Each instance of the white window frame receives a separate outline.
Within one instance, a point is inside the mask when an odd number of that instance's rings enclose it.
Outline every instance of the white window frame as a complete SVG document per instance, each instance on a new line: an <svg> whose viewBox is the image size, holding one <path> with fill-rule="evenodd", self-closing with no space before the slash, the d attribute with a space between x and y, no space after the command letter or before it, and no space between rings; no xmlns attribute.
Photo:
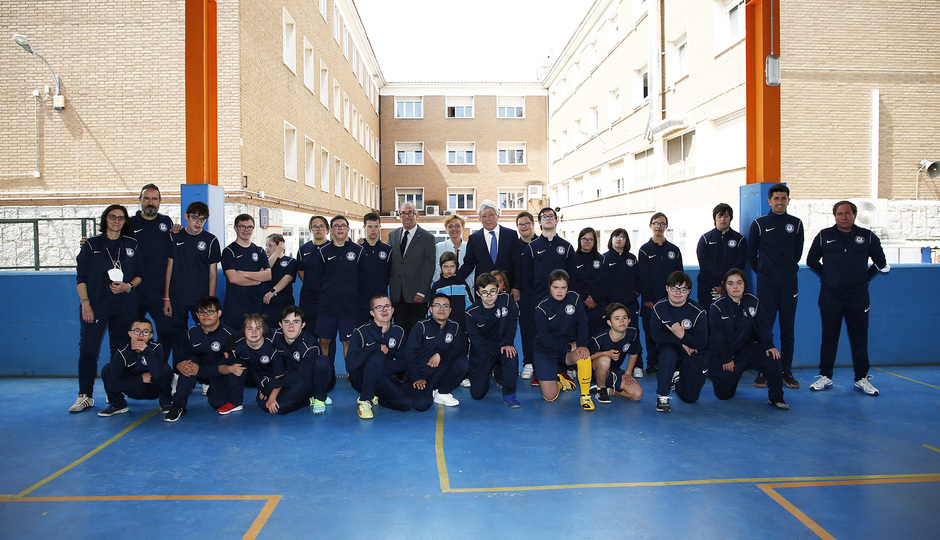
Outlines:
<svg viewBox="0 0 940 540"><path fill-rule="evenodd" d="M339 9L338 5L334 4L334 26L333 30L334 38L337 44L341 44L341 29L343 24L343 20L342 15Z"/></svg>
<svg viewBox="0 0 940 540"><path fill-rule="evenodd" d="M474 96L447 96L445 99L445 118L452 119L461 119L474 118L475 112Z"/></svg>
<svg viewBox="0 0 940 540"><path fill-rule="evenodd" d="M446 142L447 165L452 166L476 165L475 142Z"/></svg>
<svg viewBox="0 0 940 540"><path fill-rule="evenodd" d="M319 0L319 9L320 13L324 20L325 22L327 19L327 0Z"/></svg>
<svg viewBox="0 0 940 540"><path fill-rule="evenodd" d="M297 145L298 147L297 131L295 127L285 120L284 123L284 177L297 182L298 166Z"/></svg>
<svg viewBox="0 0 940 540"><path fill-rule="evenodd" d="M296 76L296 25L286 8L282 8L282 48L283 46L282 57L283 62Z"/></svg>
<svg viewBox="0 0 940 540"><path fill-rule="evenodd" d="M632 0L632 10L634 22L635 24L639 22L642 18L648 14L648 0Z"/></svg>
<svg viewBox="0 0 940 540"><path fill-rule="evenodd" d="M359 127L361 124L361 118L359 118L358 109L354 106L352 106L351 111L351 118L350 122L351 126L351 134L354 139L358 140L359 136Z"/></svg>
<svg viewBox="0 0 940 540"><path fill-rule="evenodd" d="M608 17L607 26L608 51L613 50L620 41L620 22L619 3L613 7L612 11Z"/></svg>
<svg viewBox="0 0 940 540"><path fill-rule="evenodd" d="M350 101L348 96L344 91L343 96L343 108L344 114L343 125L347 132L351 131L350 130L351 116L350 105Z"/></svg>
<svg viewBox="0 0 940 540"><path fill-rule="evenodd" d="M501 97L497 97L497 118L516 119L525 119L525 96L503 96ZM507 114L511 112L514 114Z"/></svg>
<svg viewBox="0 0 940 540"><path fill-rule="evenodd" d="M342 161L338 156L334 156L334 196L340 197L342 193Z"/></svg>
<svg viewBox="0 0 940 540"><path fill-rule="evenodd" d="M424 142L408 141L406 142L395 142L395 165L412 166L419 166L424 164L423 156L424 150Z"/></svg>
<svg viewBox="0 0 940 540"><path fill-rule="evenodd" d="M619 81L618 84L611 88L608 92L608 122L611 126L622 118L622 109L620 88Z"/></svg>
<svg viewBox="0 0 940 540"><path fill-rule="evenodd" d="M329 71L327 66L321 59L319 70L320 102L325 108L329 109Z"/></svg>
<svg viewBox="0 0 940 540"><path fill-rule="evenodd" d="M329 158L330 156L329 151L325 148L321 146L320 153L320 183L322 191L329 193L330 189L330 168L329 170L330 162Z"/></svg>
<svg viewBox="0 0 940 540"><path fill-rule="evenodd" d="M351 177L351 168L349 164L344 164L343 174L344 172L343 183L344 195L346 200L350 200L350 187Z"/></svg>
<svg viewBox="0 0 940 540"><path fill-rule="evenodd" d="M612 163L607 167L607 173L608 185L610 185L612 195L626 193L626 186L624 160L620 160Z"/></svg>
<svg viewBox="0 0 940 540"><path fill-rule="evenodd" d="M526 147L526 143L521 141L516 142L497 142L497 164L508 166L527 165ZM518 153L521 150L521 162Z"/></svg>
<svg viewBox="0 0 940 540"><path fill-rule="evenodd" d="M648 64L645 62L634 68L633 87L634 85L634 107L637 108L641 107L649 101L649 71Z"/></svg>
<svg viewBox="0 0 940 540"><path fill-rule="evenodd" d="M467 210L474 210L476 207L476 188L447 188L447 209L452 211ZM455 204L452 204L452 196Z"/></svg>
<svg viewBox="0 0 940 540"><path fill-rule="evenodd" d="M655 176L655 152L653 148L647 148L633 154L634 162L634 182L633 189L638 190L648 188L654 184ZM638 168L642 162L643 167L642 171ZM645 174L638 174L641 172Z"/></svg>
<svg viewBox="0 0 940 540"><path fill-rule="evenodd" d="M315 94L315 87L317 75L317 68L315 64L314 54L314 50L312 45L304 35L303 39L304 69L303 77L304 81L304 85L310 92Z"/></svg>
<svg viewBox="0 0 940 540"><path fill-rule="evenodd" d="M600 118L599 111L597 103L593 103L589 108L588 121L588 134L592 136L596 135L600 129Z"/></svg>
<svg viewBox="0 0 940 540"><path fill-rule="evenodd" d="M417 96L409 96L407 97L395 97L395 119L423 119L423 97ZM408 104L411 103L411 115L408 114ZM414 112L419 108L420 112Z"/></svg>
<svg viewBox="0 0 940 540"><path fill-rule="evenodd" d="M695 149L696 144L695 137L695 131L691 130L670 138L664 141L664 145L666 156L667 169L666 174L666 180L671 181L682 180L694 177L695 173L695 160L696 162ZM677 160L673 160L676 156L670 154L670 148L676 148L671 144L678 140L678 146L679 154Z"/></svg>
<svg viewBox="0 0 940 540"><path fill-rule="evenodd" d="M360 177L357 170L353 169L352 172L352 184L351 188L352 194L352 201L358 204L359 200Z"/></svg>
<svg viewBox="0 0 940 540"><path fill-rule="evenodd" d="M415 205L416 210L424 210L424 187L404 187L395 189L395 198L396 204L395 209L398 210L404 202L410 202Z"/></svg>
<svg viewBox="0 0 940 540"><path fill-rule="evenodd" d="M715 0L714 42L715 50L715 56L745 39L746 35L746 29L745 0Z"/></svg>
<svg viewBox="0 0 940 540"><path fill-rule="evenodd" d="M316 175L317 171L316 166L316 151L317 149L315 141L308 136L305 136L305 149L304 184L315 188L316 184Z"/></svg>
<svg viewBox="0 0 940 540"><path fill-rule="evenodd" d="M342 30L342 42L343 56L349 61L349 35L348 26L343 21Z"/></svg>
<svg viewBox="0 0 940 540"><path fill-rule="evenodd" d="M676 83L689 75L689 47L686 26L679 31L667 42L667 80L670 85L675 85Z"/></svg>
<svg viewBox="0 0 940 540"><path fill-rule="evenodd" d="M527 193L525 187L516 187L498 188L498 197L497 204L501 210L526 210L526 199Z"/></svg>
<svg viewBox="0 0 940 540"><path fill-rule="evenodd" d="M337 121L342 122L342 114L341 101L342 91L340 86L334 77L333 82L333 97L334 117Z"/></svg>

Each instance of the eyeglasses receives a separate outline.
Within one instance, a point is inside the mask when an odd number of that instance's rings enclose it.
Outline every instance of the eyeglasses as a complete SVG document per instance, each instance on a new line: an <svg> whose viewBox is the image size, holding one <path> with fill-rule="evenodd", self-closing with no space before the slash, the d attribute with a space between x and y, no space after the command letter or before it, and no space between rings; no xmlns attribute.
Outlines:
<svg viewBox="0 0 940 540"><path fill-rule="evenodd" d="M615 241L626 241L627 238L624 236L614 236L613 239Z"/></svg>
<svg viewBox="0 0 940 540"><path fill-rule="evenodd" d="M447 225L447 229L450 230L457 230L462 229L462 225L458 223L454 223Z"/></svg>
<svg viewBox="0 0 940 540"><path fill-rule="evenodd" d="M187 220L192 221L197 224L201 223L205 223L207 221L207 217L204 217L195 215L187 214Z"/></svg>
<svg viewBox="0 0 940 540"><path fill-rule="evenodd" d="M556 220L556 216L548 215L543 215L539 217L540 220L544 220L549 221Z"/></svg>
<svg viewBox="0 0 940 540"><path fill-rule="evenodd" d="M494 296L498 294L498 289L489 289L487 290L481 290L479 291L479 295L485 297L490 297Z"/></svg>
<svg viewBox="0 0 940 540"><path fill-rule="evenodd" d="M323 230L327 228L325 225L311 225L310 228L312 230Z"/></svg>
<svg viewBox="0 0 940 540"><path fill-rule="evenodd" d="M137 336L148 336L152 335L152 331L149 329L144 329L136 328L131 330L132 333Z"/></svg>
<svg viewBox="0 0 940 540"><path fill-rule="evenodd" d="M651 225L654 228L665 228L667 227L667 223L665 222L652 222Z"/></svg>
<svg viewBox="0 0 940 540"><path fill-rule="evenodd" d="M243 231L251 231L255 229L255 225L237 225L236 228Z"/></svg>
<svg viewBox="0 0 940 540"><path fill-rule="evenodd" d="M336 230L343 230L348 229L348 226L346 225L333 225L331 228L331 229Z"/></svg>
<svg viewBox="0 0 940 540"><path fill-rule="evenodd" d="M106 218L110 221L118 222L122 222L126 220L126 216L117 214L108 214Z"/></svg>
<svg viewBox="0 0 940 540"><path fill-rule="evenodd" d="M203 316L210 315L211 315L217 312L218 310L213 309L211 310L201 310L197 311L197 315Z"/></svg>
<svg viewBox="0 0 940 540"><path fill-rule="evenodd" d="M586 237L579 240L582 242L591 244L595 243L595 239L594 238L590 238Z"/></svg>
<svg viewBox="0 0 940 540"><path fill-rule="evenodd" d="M520 228L524 228L529 227L533 225L533 222L529 221L530 222L525 222L517 223L517 227Z"/></svg>
<svg viewBox="0 0 940 540"><path fill-rule="evenodd" d="M385 305L378 305L373 307L372 309L373 311L382 312L390 311L392 309L392 305L388 304L383 304Z"/></svg>
<svg viewBox="0 0 940 540"><path fill-rule="evenodd" d="M403 216L411 216L416 215L416 212L414 211L404 211L399 213Z"/></svg>
<svg viewBox="0 0 940 540"><path fill-rule="evenodd" d="M671 292L676 293L685 294L689 293L691 289L687 287L683 287L669 286L668 288Z"/></svg>
<svg viewBox="0 0 940 540"><path fill-rule="evenodd" d="M431 305L432 308L437 309L450 309L451 307L449 304L435 303Z"/></svg>

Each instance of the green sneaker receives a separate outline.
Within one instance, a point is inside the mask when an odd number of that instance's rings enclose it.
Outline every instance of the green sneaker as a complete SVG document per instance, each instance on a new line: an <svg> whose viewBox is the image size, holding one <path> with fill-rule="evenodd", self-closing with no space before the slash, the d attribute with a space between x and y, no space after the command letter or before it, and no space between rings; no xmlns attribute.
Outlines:
<svg viewBox="0 0 940 540"><path fill-rule="evenodd" d="M311 401L311 410L313 414L324 414L326 410L326 402L313 398Z"/></svg>

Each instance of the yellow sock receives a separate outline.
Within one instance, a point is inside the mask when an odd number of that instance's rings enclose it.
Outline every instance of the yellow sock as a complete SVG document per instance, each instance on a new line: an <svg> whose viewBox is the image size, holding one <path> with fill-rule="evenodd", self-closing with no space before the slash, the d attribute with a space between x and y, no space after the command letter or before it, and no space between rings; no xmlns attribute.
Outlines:
<svg viewBox="0 0 940 540"><path fill-rule="evenodd" d="M577 372L580 391L582 396L590 395L589 391L590 387L590 382L592 374L592 366L591 357L584 359L579 359L577 362Z"/></svg>

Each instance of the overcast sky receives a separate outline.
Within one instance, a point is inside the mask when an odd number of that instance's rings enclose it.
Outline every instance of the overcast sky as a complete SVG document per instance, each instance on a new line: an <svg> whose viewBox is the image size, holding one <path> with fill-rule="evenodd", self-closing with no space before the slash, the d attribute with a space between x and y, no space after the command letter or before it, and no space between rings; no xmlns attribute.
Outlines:
<svg viewBox="0 0 940 540"><path fill-rule="evenodd" d="M552 52L556 55L560 53L586 14L594 0L479 0L469 1L447 0L354 0L385 78L389 82L536 82L538 68Z"/></svg>

